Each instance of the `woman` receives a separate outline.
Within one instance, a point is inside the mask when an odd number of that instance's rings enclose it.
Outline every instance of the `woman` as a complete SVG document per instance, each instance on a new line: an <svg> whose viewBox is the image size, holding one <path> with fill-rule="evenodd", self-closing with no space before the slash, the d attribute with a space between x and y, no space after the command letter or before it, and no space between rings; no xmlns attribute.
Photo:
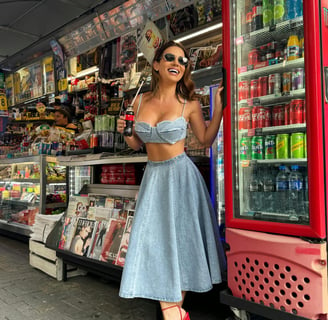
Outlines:
<svg viewBox="0 0 328 320"><path fill-rule="evenodd" d="M200 105L194 92L194 84L190 78L191 70L187 52L180 44L170 41L163 45L156 51L152 66L152 90L138 97L134 105L135 121L133 135L124 139L130 147L137 150L145 143L148 157L148 161L139 192L128 250L121 283L120 296L127 298L141 297L160 301L164 320L190 320L188 313L182 307L186 291L203 292L209 291L214 283L222 282L220 266L224 267L224 257L219 238L215 215L205 183L197 168L184 152L187 123L189 122L194 133L200 142L207 147L211 146L217 134L222 117L221 87L217 91L211 123L206 128ZM124 116L117 120L117 131L123 133L125 125Z"/></svg>

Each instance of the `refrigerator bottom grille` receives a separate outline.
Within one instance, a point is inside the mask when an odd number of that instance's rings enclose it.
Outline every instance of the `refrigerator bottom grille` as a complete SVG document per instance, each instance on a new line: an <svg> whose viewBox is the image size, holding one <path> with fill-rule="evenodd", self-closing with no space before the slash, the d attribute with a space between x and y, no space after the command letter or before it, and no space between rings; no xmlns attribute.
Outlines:
<svg viewBox="0 0 328 320"><path fill-rule="evenodd" d="M227 241L231 250L227 252L228 264L228 285L234 296L286 312L312 319L318 319L323 320L327 319L327 283L326 244L311 244L300 239L290 237L233 229L227 229Z"/></svg>

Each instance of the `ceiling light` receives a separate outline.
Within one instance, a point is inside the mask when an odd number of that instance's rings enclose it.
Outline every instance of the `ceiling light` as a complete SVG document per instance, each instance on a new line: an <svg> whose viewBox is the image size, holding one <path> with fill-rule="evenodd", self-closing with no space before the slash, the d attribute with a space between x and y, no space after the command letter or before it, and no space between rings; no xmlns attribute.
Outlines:
<svg viewBox="0 0 328 320"><path fill-rule="evenodd" d="M198 31L185 36L183 36L179 38L175 39L175 41L180 42L187 41L185 40L191 39L196 37L214 30L222 28L223 24L221 21L220 23L216 24Z"/></svg>

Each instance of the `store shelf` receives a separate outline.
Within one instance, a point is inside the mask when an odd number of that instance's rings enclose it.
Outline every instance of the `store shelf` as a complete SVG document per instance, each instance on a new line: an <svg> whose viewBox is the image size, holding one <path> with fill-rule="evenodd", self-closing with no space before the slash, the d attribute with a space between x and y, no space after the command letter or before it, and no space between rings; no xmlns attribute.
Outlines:
<svg viewBox="0 0 328 320"><path fill-rule="evenodd" d="M48 208L66 208L67 206L67 204L66 203L62 203L58 202L59 203L46 203L45 207Z"/></svg>
<svg viewBox="0 0 328 320"><path fill-rule="evenodd" d="M118 156L114 155L109 157L102 157L102 154L86 154L88 155L76 156L64 156L58 157L60 165L67 166L83 166L96 165L107 164L130 163L140 163L147 162L148 159L146 155L139 156L141 155L133 156L135 155L127 156Z"/></svg>
<svg viewBox="0 0 328 320"><path fill-rule="evenodd" d="M13 222L8 222L4 220L0 220L0 229L2 229L8 232L25 236L29 236L31 233L32 232L31 227L26 225Z"/></svg>
<svg viewBox="0 0 328 320"><path fill-rule="evenodd" d="M280 41L286 39L286 37L292 30L295 31L298 29L303 27L303 17L298 17L291 20L284 21L275 25L268 27L263 28L250 33L245 34L236 40L239 41L242 39L242 41L250 44L253 46L258 46L261 44L270 42L275 40Z"/></svg>
<svg viewBox="0 0 328 320"><path fill-rule="evenodd" d="M6 203L15 205L28 206L39 206L39 202L30 202L17 199L2 199L0 203L3 204L1 203Z"/></svg>
<svg viewBox="0 0 328 320"><path fill-rule="evenodd" d="M285 61L281 63L275 64L260 68L252 70L247 70L247 66L240 68L241 71L238 75L239 80L251 80L251 79L265 75L276 73L289 72L296 68L304 68L304 58L297 58L299 59L289 61Z"/></svg>
<svg viewBox="0 0 328 320"><path fill-rule="evenodd" d="M238 104L239 108L244 106L246 105L250 106L257 105L267 106L280 104L287 103L294 99L305 99L305 89L298 89L300 90L295 90L291 91L286 94L273 95L267 95L251 99L243 100L239 101Z"/></svg>
<svg viewBox="0 0 328 320"><path fill-rule="evenodd" d="M239 130L239 135L242 136L251 136L258 135L275 134L284 133L301 132L305 132L306 130L306 123L301 123L299 124L294 124L278 126L265 127L263 128L247 129Z"/></svg>

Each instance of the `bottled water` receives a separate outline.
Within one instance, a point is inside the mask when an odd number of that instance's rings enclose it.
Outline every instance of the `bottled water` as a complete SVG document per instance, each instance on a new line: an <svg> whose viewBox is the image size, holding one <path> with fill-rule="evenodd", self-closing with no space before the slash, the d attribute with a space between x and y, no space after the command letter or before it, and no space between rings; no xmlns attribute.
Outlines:
<svg viewBox="0 0 328 320"><path fill-rule="evenodd" d="M290 212L294 213L298 216L300 215L304 215L304 186L302 173L299 170L299 166L297 165L292 165L291 168L292 171L289 175L289 184Z"/></svg>
<svg viewBox="0 0 328 320"><path fill-rule="evenodd" d="M249 190L249 207L250 211L261 211L262 209L262 201L263 187L263 183L258 174L258 168L255 168L252 174L250 179L248 188Z"/></svg>
<svg viewBox="0 0 328 320"><path fill-rule="evenodd" d="M286 13L285 18L286 16L286 20L293 19L299 17L303 15L303 1L301 0L286 0L285 5Z"/></svg>
<svg viewBox="0 0 328 320"><path fill-rule="evenodd" d="M306 173L304 180L304 212L308 217L309 213L309 205L308 188L308 176Z"/></svg>
<svg viewBox="0 0 328 320"><path fill-rule="evenodd" d="M288 193L289 189L289 185L288 174L287 169L285 165L281 165L280 167L279 165L279 171L276 177L276 211L280 213L285 213L289 211L289 197Z"/></svg>
<svg viewBox="0 0 328 320"><path fill-rule="evenodd" d="M263 176L264 176L263 181L263 211L270 212L275 212L275 203L274 199L275 191L275 183L276 185L275 179L274 172L273 174L272 168L267 168L269 169L265 170Z"/></svg>

